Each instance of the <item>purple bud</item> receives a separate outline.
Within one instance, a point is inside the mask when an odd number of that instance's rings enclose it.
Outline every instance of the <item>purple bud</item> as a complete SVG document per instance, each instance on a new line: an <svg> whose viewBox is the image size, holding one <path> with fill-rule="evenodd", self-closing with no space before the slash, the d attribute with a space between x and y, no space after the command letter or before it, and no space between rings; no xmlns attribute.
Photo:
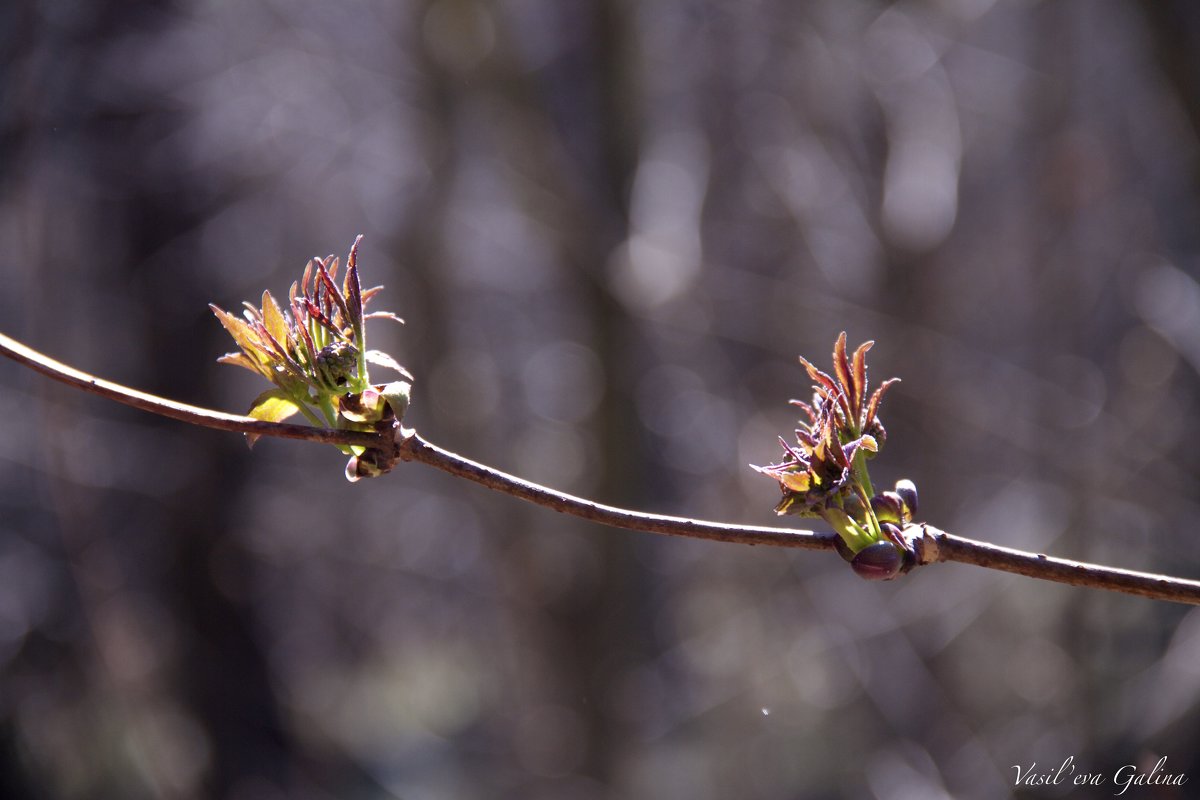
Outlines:
<svg viewBox="0 0 1200 800"><path fill-rule="evenodd" d="M392 469L396 461L395 457L375 448L365 450L361 455L349 458L346 468L346 478L351 482L355 482L362 478L377 477L386 473Z"/></svg>
<svg viewBox="0 0 1200 800"><path fill-rule="evenodd" d="M915 485L911 480L905 479L901 479L895 485L895 491L903 501L908 511L908 520L914 518L918 512L918 493Z"/></svg>
<svg viewBox="0 0 1200 800"><path fill-rule="evenodd" d="M897 523L904 523L905 504L900 495L895 492L884 492L871 498L871 508L880 522Z"/></svg>
<svg viewBox="0 0 1200 800"><path fill-rule="evenodd" d="M890 580L898 575L904 565L904 555L901 550L889 541L877 541L857 553L851 561L852 568L856 574L867 580Z"/></svg>

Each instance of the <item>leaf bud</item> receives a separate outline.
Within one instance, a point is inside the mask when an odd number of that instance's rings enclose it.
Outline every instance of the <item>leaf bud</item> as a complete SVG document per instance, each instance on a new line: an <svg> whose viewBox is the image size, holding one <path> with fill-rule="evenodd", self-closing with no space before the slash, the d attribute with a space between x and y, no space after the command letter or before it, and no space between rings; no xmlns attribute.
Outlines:
<svg viewBox="0 0 1200 800"><path fill-rule="evenodd" d="M353 346L343 341L336 341L322 348L316 355L316 376L324 386L333 389L346 385L354 374L357 364L357 352Z"/></svg>
<svg viewBox="0 0 1200 800"><path fill-rule="evenodd" d="M916 486L911 480L905 479L901 479L895 485L895 491L902 499L907 509L907 521L911 521L918 513L918 494Z"/></svg>
<svg viewBox="0 0 1200 800"><path fill-rule="evenodd" d="M901 524L908 521L905 513L906 509L904 501L897 492L883 492L872 497L870 502L872 510L881 523L890 523Z"/></svg>
<svg viewBox="0 0 1200 800"><path fill-rule="evenodd" d="M903 552L892 542L882 540L869 545L857 553L850 562L855 573L867 580L891 580L901 572L905 560Z"/></svg>

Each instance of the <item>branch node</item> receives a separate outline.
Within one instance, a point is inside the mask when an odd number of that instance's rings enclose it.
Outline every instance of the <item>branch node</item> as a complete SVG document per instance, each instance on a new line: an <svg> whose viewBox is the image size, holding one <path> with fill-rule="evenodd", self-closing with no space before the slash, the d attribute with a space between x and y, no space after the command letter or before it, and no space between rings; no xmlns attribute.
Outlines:
<svg viewBox="0 0 1200 800"><path fill-rule="evenodd" d="M913 528L921 529L914 538L913 545L916 553L918 565L925 565L941 561L941 555L937 536L942 532L926 523L922 523L910 527L904 532L909 533L916 533Z"/></svg>
<svg viewBox="0 0 1200 800"><path fill-rule="evenodd" d="M415 428L407 428L397 423L394 430L393 442L395 454L395 458L406 462L415 460L415 456L413 452L413 446L418 439Z"/></svg>

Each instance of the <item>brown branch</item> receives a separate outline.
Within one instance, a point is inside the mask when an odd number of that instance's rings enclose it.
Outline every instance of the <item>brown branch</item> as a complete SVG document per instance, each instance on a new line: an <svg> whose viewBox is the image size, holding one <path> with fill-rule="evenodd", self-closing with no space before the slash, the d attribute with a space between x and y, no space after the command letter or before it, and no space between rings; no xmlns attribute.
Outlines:
<svg viewBox="0 0 1200 800"><path fill-rule="evenodd" d="M811 549L833 549L837 534L804 530L738 525L638 512L598 503L544 487L465 458L422 439L413 431L406 430L398 437L399 457L403 460L421 462L493 489L561 512L611 526L653 533L744 544Z"/></svg>
<svg viewBox="0 0 1200 800"><path fill-rule="evenodd" d="M370 447L381 447L381 436L375 433L319 428L295 424L266 422L246 416L229 414L176 402L101 379L58 362L0 333L0 353L53 379L82 390L139 409L195 425L227 431L305 440L338 445L360 445Z"/></svg>
<svg viewBox="0 0 1200 800"><path fill-rule="evenodd" d="M725 524L684 518L647 514L600 504L532 483L467 459L424 440L411 430L398 438L399 458L425 463L492 489L562 512L611 526L669 535L746 544L811 549L834 549L836 534L789 529ZM960 562L1066 584L1114 591L1188 604L1200 604L1200 582L1097 565L1002 547L957 536L922 524L917 543L918 563Z"/></svg>
<svg viewBox="0 0 1200 800"><path fill-rule="evenodd" d="M957 536L925 525L923 537L919 540L918 551L920 563L959 562L1065 584L1133 594L1153 599L1200 605L1200 581L1110 567L1013 549Z"/></svg>
<svg viewBox="0 0 1200 800"><path fill-rule="evenodd" d="M395 445L397 458L407 461L418 461L507 494L566 513L611 526L676 536L745 544L810 549L834 549L836 533L730 524L638 512L601 504L544 487L477 463L421 439L414 431L397 428ZM916 540L918 563L959 562L1070 585L1115 591L1168 601L1200 605L1200 582L1161 575L1119 569L1001 547L950 534L925 524ZM378 434L266 422L174 402L97 378L59 363L0 333L0 353L62 383L147 411L193 424L224 430L329 443L385 447Z"/></svg>

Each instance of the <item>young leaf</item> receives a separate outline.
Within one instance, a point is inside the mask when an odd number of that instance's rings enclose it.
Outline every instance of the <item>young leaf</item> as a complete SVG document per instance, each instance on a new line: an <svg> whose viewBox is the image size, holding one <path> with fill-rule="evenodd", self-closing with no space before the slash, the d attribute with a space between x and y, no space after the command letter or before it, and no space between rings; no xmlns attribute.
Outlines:
<svg viewBox="0 0 1200 800"><path fill-rule="evenodd" d="M262 297L262 316L264 326L277 343L283 344L288 341L288 325L279 306L269 291L264 291Z"/></svg>
<svg viewBox="0 0 1200 800"><path fill-rule="evenodd" d="M411 381L413 379L412 375L389 355L384 352L376 350L368 350L365 355L366 360L370 363L390 369Z"/></svg>
<svg viewBox="0 0 1200 800"><path fill-rule="evenodd" d="M387 384L382 388L381 393L395 415L397 422L402 420L410 402L411 384L404 381L399 381Z"/></svg>
<svg viewBox="0 0 1200 800"><path fill-rule="evenodd" d="M855 413L861 416L864 410L863 404L867 389L866 354L873 345L874 341L870 340L857 347L852 358L852 375L856 389L856 402ZM856 421L862 423L861 419Z"/></svg>
<svg viewBox="0 0 1200 800"><path fill-rule="evenodd" d="M271 422L280 422L300 411L300 406L281 390L276 388L264 392L257 397L247 413L249 416L259 420ZM260 436L256 434L246 434L247 445L252 447Z"/></svg>
<svg viewBox="0 0 1200 800"><path fill-rule="evenodd" d="M338 402L338 408L340 416L352 422L361 423L372 423L382 419L384 407L384 400L381 394L372 388L361 393L352 394L341 397Z"/></svg>
<svg viewBox="0 0 1200 800"><path fill-rule="evenodd" d="M858 410L855 408L856 394L854 381L846 354L846 335L843 330L836 340L833 355L833 362L835 374L850 405L849 411L851 415Z"/></svg>
<svg viewBox="0 0 1200 800"><path fill-rule="evenodd" d="M257 355L262 353L264 362L270 360L267 348L263 346L257 334L250 324L234 316L214 305L210 304L211 309L225 328L244 351Z"/></svg>
<svg viewBox="0 0 1200 800"><path fill-rule="evenodd" d="M229 353L217 359L218 363L231 364L243 367L259 375L271 379L270 371L261 367L242 351L236 353Z"/></svg>
<svg viewBox="0 0 1200 800"><path fill-rule="evenodd" d="M872 395L869 401L864 419L865 424L869 426L876 417L878 412L878 408L883 396L889 387L894 384L900 382L900 378L891 378L884 381L876 390Z"/></svg>
<svg viewBox="0 0 1200 800"><path fill-rule="evenodd" d="M364 301L359 274L357 268L357 251L363 235L359 234L355 239L350 249L347 260L347 269L343 283L343 291L348 309L348 320L361 347Z"/></svg>

